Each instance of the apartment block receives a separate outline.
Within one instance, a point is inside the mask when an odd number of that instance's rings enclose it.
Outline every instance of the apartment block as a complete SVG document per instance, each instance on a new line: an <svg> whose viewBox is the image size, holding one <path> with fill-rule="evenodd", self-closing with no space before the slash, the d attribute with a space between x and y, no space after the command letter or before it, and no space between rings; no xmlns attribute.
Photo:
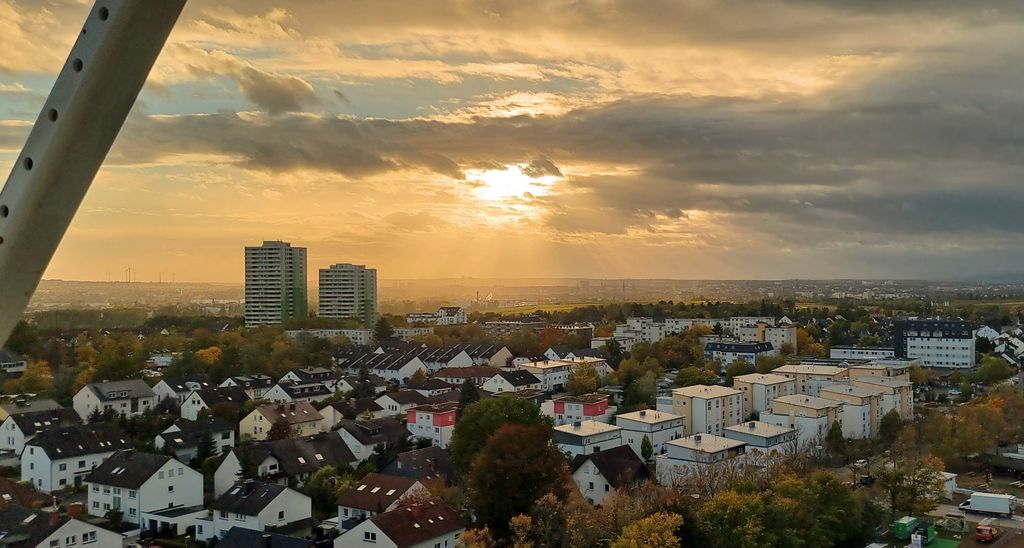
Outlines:
<svg viewBox="0 0 1024 548"><path fill-rule="evenodd" d="M266 241L260 246L245 247L245 323L247 327L263 325L278 325L289 319L306 317L308 313L307 280L307 260L306 247L293 247L290 243L279 241Z"/></svg>
<svg viewBox="0 0 1024 548"><path fill-rule="evenodd" d="M718 386L696 385L674 389L672 393L672 413L682 418L682 435L686 436L698 433L707 433L721 435L724 428L743 422L743 413L742 392L732 388Z"/></svg>

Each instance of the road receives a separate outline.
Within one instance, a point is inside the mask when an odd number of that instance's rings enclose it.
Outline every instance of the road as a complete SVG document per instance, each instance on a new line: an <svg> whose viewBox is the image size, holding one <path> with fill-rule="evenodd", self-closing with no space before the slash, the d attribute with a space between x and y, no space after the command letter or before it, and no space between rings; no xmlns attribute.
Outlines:
<svg viewBox="0 0 1024 548"><path fill-rule="evenodd" d="M1024 529L1024 516L1014 516L1010 518L995 517L994 526L1005 529ZM954 505L940 505L933 511L929 513L934 516L943 516L948 513L959 513L960 511L958 507ZM966 516L968 522L976 523L989 516L978 514L967 513Z"/></svg>

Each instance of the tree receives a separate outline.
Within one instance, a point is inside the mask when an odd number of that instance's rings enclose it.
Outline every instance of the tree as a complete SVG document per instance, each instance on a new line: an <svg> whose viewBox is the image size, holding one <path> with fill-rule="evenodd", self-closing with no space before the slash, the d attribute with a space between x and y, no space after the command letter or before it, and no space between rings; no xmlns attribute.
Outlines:
<svg viewBox="0 0 1024 548"><path fill-rule="evenodd" d="M726 386L732 386L734 377L750 374L756 372L756 367L745 359L743 358L737 358L726 370Z"/></svg>
<svg viewBox="0 0 1024 548"><path fill-rule="evenodd" d="M918 385L926 384L929 380L929 374L922 366L915 364L910 367L909 377L913 384Z"/></svg>
<svg viewBox="0 0 1024 548"><path fill-rule="evenodd" d="M526 425L518 424L504 424L493 434L473 461L468 480L470 505L479 523L486 525L499 537L503 537L509 532L511 519L517 515L526 513L537 499L548 493L553 493L560 498L564 498L570 479L564 456L552 442L550 425L544 424Z"/></svg>
<svg viewBox="0 0 1024 548"><path fill-rule="evenodd" d="M5 394L30 393L39 393L48 390L53 387L53 377L49 363L41 360L32 360L27 365L25 370L19 378L6 381L3 386Z"/></svg>
<svg viewBox="0 0 1024 548"><path fill-rule="evenodd" d="M565 385L566 391L573 395L579 395L593 392L598 388L599 380L597 371L592 365L584 365L574 369L567 380Z"/></svg>
<svg viewBox="0 0 1024 548"><path fill-rule="evenodd" d="M333 465L324 466L315 471L304 485L304 491L311 498L312 506L317 515L326 516L337 512L336 499L348 488L353 480L347 465L341 464L346 468L342 470Z"/></svg>
<svg viewBox="0 0 1024 548"><path fill-rule="evenodd" d="M378 343L393 340L394 336L394 331L386 317L381 316L378 320L374 329L374 340Z"/></svg>
<svg viewBox="0 0 1024 548"><path fill-rule="evenodd" d="M991 356L986 356L981 361L976 371L975 376L977 381L986 384L993 384L1011 377L1016 372L1003 358Z"/></svg>
<svg viewBox="0 0 1024 548"><path fill-rule="evenodd" d="M944 466L941 460L930 454L927 442L917 428L906 428L903 433L890 451L889 456L877 469L874 474L880 487L888 495L890 510L890 519L894 519L898 513L903 512L917 515L926 513L936 508L944 495L944 479L942 473Z"/></svg>
<svg viewBox="0 0 1024 548"><path fill-rule="evenodd" d="M223 351L217 346L211 346L195 352L195 357L201 362L207 365L213 365L219 362L223 356Z"/></svg>
<svg viewBox="0 0 1024 548"><path fill-rule="evenodd" d="M683 524L683 518L677 514L665 512L659 512L635 522L625 527L617 539L611 544L611 548L674 548L679 546L680 541L675 532Z"/></svg>
<svg viewBox="0 0 1024 548"><path fill-rule="evenodd" d="M14 352L24 355L33 355L41 345L41 339L37 328L21 319L15 326L5 344L0 344L0 348L5 346Z"/></svg>
<svg viewBox="0 0 1024 548"><path fill-rule="evenodd" d="M780 347L780 351L781 355L786 356L790 356L796 354L796 348L793 343L785 342Z"/></svg>
<svg viewBox="0 0 1024 548"><path fill-rule="evenodd" d="M278 440L287 439L293 436L293 430L286 420L279 420L274 422L267 434L267 440Z"/></svg>
<svg viewBox="0 0 1024 548"><path fill-rule="evenodd" d="M513 397L494 397L474 403L466 408L461 419L457 421L449 446L452 464L456 471L463 473L468 471L478 452L486 445L488 437L495 433L505 423L513 423L526 426L543 425L550 427L551 419L541 414L538 406L533 402Z"/></svg>
<svg viewBox="0 0 1024 548"><path fill-rule="evenodd" d="M479 401L481 397L479 390L475 382L472 378L466 378L463 383L460 390L460 396L459 405L457 409L457 419L461 419L464 412L467 407Z"/></svg>
<svg viewBox="0 0 1024 548"><path fill-rule="evenodd" d="M654 406L658 391L657 382L657 377L654 371L648 371L624 388L623 407L626 410L650 408Z"/></svg>
<svg viewBox="0 0 1024 548"><path fill-rule="evenodd" d="M879 427L879 440L886 446L891 445L898 438L903 426L903 421L898 411L895 409L891 410L882 417Z"/></svg>
<svg viewBox="0 0 1024 548"><path fill-rule="evenodd" d="M758 356L755 361L755 368L757 373L761 373L763 374L768 373L784 365L786 360L785 355L779 354L781 355L766 355Z"/></svg>
<svg viewBox="0 0 1024 548"><path fill-rule="evenodd" d="M833 422L826 435L826 450L833 459L846 460L848 451L848 442L844 436L839 421Z"/></svg>
<svg viewBox="0 0 1024 548"><path fill-rule="evenodd" d="M641 446L641 455L645 462L650 462L653 456L654 451L652 443L649 437L645 434L642 439Z"/></svg>
<svg viewBox="0 0 1024 548"><path fill-rule="evenodd" d="M715 383L716 379L716 375L712 372L702 368L694 367L684 367L678 371L675 380L676 387L684 387L696 385L711 385Z"/></svg>

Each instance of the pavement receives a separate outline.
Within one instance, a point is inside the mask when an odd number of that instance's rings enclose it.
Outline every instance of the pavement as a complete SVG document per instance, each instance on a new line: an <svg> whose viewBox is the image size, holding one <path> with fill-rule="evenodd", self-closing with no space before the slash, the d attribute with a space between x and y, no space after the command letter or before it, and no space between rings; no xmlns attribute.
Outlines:
<svg viewBox="0 0 1024 548"><path fill-rule="evenodd" d="M1007 529L1024 529L1024 516L1018 516L1016 515L1009 518L997 517L992 516L994 520L993 524L997 527ZM960 513L958 506L944 504L939 506L933 511L929 515L944 517L946 513ZM990 516L980 514L966 513L966 517L967 521L975 524Z"/></svg>

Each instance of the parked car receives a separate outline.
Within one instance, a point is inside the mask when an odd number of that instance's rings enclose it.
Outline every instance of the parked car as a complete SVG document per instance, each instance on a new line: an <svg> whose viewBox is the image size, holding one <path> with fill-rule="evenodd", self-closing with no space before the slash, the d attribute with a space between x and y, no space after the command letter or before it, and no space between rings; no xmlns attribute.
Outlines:
<svg viewBox="0 0 1024 548"><path fill-rule="evenodd" d="M962 392L958 389L950 389L947 394L951 397L958 397L962 395Z"/></svg>
<svg viewBox="0 0 1024 548"><path fill-rule="evenodd" d="M857 469L862 469L867 467L869 463L870 462L866 459L858 459L853 463L853 467Z"/></svg>

